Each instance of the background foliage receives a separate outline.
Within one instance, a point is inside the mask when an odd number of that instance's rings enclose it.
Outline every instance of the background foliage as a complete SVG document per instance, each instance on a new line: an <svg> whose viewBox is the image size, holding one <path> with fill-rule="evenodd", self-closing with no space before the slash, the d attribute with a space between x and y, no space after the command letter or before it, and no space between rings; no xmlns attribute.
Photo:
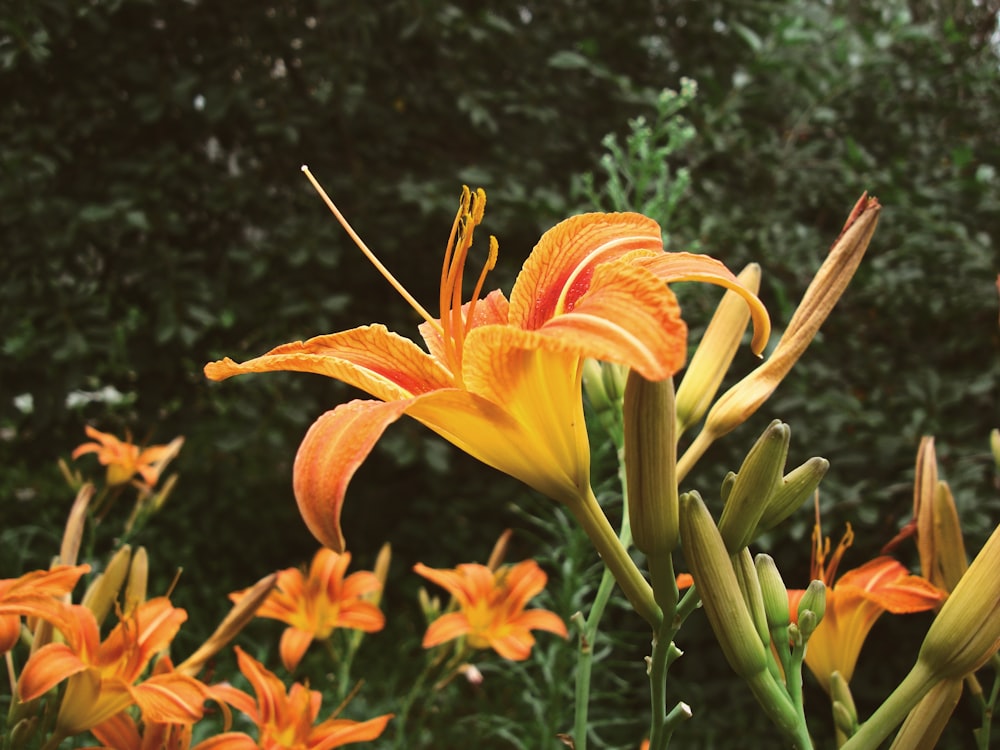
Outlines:
<svg viewBox="0 0 1000 750"><path fill-rule="evenodd" d="M145 536L163 584L184 567L178 603L193 611L194 633L207 631L225 606L224 595L273 569L303 562L314 550L290 497L290 468L296 445L312 419L353 394L319 378L278 374L212 385L200 375L203 363L222 356L249 357L283 342L378 320L410 335L416 318L357 253L301 177L297 166L306 161L360 232L419 300L433 300L440 256L461 183L482 185L491 198L485 227L501 239L501 259L492 283L506 288L540 233L570 212L614 203L607 170L616 170L635 207L656 206L674 249L696 246L736 268L754 259L764 266L763 295L779 332L861 190L876 193L886 208L868 259L826 328L766 409L710 456L719 467L690 480L707 498L767 421L777 416L792 425L792 462L824 454L834 465L822 491L826 531L836 537L845 519L861 530L853 562L865 560L908 518L913 459L920 434L933 433L974 549L1000 511L986 435L997 423L997 239L1000 211L997 3L950 0L731 2L704 0L617 3L614 11L578 0L492 4L422 0L211 3L96 0L82 5L40 0L0 10L0 213L4 247L0 259L0 565L45 564L71 499L54 464L83 439L83 424L157 443L185 434L179 489ZM509 509L526 492L458 454L413 423L394 427L352 485L344 522L358 563L369 564L383 539L396 549L387 607L410 608L416 584L401 576L416 560L443 567L486 553L503 525L526 523ZM700 86L665 168L656 151L679 134L663 124L660 91L679 87L684 76ZM804 512L790 523L779 561L790 584L805 584L811 515ZM714 302L712 294L681 289L694 341ZM687 191L675 205L649 201L679 179ZM629 119L643 116L646 131L630 151ZM870 675L873 695L880 695L892 676ZM514 558L539 552L526 533ZM875 637L897 638L898 625L882 622ZM694 722L688 737L719 743ZM700 687L714 703L722 682ZM751 704L733 703L736 716L752 713Z"/></svg>

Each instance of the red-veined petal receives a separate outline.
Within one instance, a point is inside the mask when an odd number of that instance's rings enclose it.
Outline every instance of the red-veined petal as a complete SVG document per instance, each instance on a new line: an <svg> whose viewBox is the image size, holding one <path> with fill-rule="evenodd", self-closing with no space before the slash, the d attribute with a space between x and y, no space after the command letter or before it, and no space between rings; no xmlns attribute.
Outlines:
<svg viewBox="0 0 1000 750"><path fill-rule="evenodd" d="M66 644L52 643L44 646L31 656L25 665L18 680L18 691L21 701L27 702L39 697L59 683L71 676L87 669L87 664Z"/></svg>
<svg viewBox="0 0 1000 750"><path fill-rule="evenodd" d="M514 326L531 330L539 328L553 317L559 309L572 309L579 297L587 291L595 267L637 250L646 250L652 253L663 253L660 227L655 221L635 213L607 214L592 213L576 216L561 222L544 234L526 261L511 292L509 319Z"/></svg>
<svg viewBox="0 0 1000 750"><path fill-rule="evenodd" d="M640 267L648 269L666 283L689 281L709 283L725 287L741 295L749 305L754 325L754 334L750 349L760 356L770 336L770 321L766 309L753 291L744 286L734 274L719 261L706 255L680 252L682 253L671 253L636 259L635 264Z"/></svg>
<svg viewBox="0 0 1000 750"><path fill-rule="evenodd" d="M239 364L228 358L205 365L205 375L212 380L222 380L239 374L259 372L284 371L310 372L327 376L357 387L384 401L405 398L452 385L449 373L433 358L407 339L391 332L382 325L371 325L333 334L315 337L304 342L294 342L277 347L261 356Z"/></svg>
<svg viewBox="0 0 1000 750"><path fill-rule="evenodd" d="M354 400L322 415L309 429L299 449L294 463L293 478L294 493L302 516L307 526L317 539L325 545L339 552L344 552L345 542L340 523L341 508L348 483L387 427L406 411L412 400L404 400L385 402Z"/></svg>
<svg viewBox="0 0 1000 750"><path fill-rule="evenodd" d="M206 697L206 689L198 680L178 673L155 674L141 683L132 687L132 697L139 707L145 722L176 723L193 723L203 716L203 704Z"/></svg>

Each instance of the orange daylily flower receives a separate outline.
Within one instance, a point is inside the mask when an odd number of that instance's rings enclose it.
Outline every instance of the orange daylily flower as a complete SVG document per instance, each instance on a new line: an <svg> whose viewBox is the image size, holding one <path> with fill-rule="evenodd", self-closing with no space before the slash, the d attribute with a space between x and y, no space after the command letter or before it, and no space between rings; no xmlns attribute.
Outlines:
<svg viewBox="0 0 1000 750"><path fill-rule="evenodd" d="M189 723L201 717L206 688L194 678L172 672L156 674L141 682L137 682L153 657L167 647L187 616L183 609L174 608L165 596L144 602L135 608L101 642L97 621L89 609L80 605L68 606L63 616L51 622L63 635L65 643L48 643L30 657L21 674L18 684L20 699L26 702L39 697L61 682L68 679L56 723L57 729L65 736L86 731L134 704L138 705L144 718L149 721Z"/></svg>
<svg viewBox="0 0 1000 750"><path fill-rule="evenodd" d="M103 722L90 731L101 742L101 746L110 750L189 750L192 738L192 729L190 724L148 722L140 726L128 712L124 711Z"/></svg>
<svg viewBox="0 0 1000 750"><path fill-rule="evenodd" d="M475 649L493 648L503 658L522 661L528 657L535 640L530 631L538 629L548 631L566 638L568 634L565 624L555 613L543 609L524 610L526 603L544 589L547 577L534 560L527 560L512 566L501 566L495 572L480 564L463 564L452 570L432 569L419 563L413 568L417 573L445 589L453 596L460 611L444 614L431 623L423 640L423 647L429 648L464 635L468 645Z"/></svg>
<svg viewBox="0 0 1000 750"><path fill-rule="evenodd" d="M751 306L756 326L754 350L761 351L769 333L768 315L755 295L719 262L706 256L664 252L659 225L638 214L588 214L569 218L544 234L524 265L509 298L497 290L480 299L487 272L496 264L497 244L492 237L488 257L469 302L462 304L464 266L485 206L485 192L465 189L445 253L440 286L440 318L431 317L378 263L380 269L425 320L419 329L428 351L376 324L279 346L264 355L239 364L228 358L206 365L205 373L212 381L254 372L297 371L327 375L362 389L378 400L355 400L327 412L313 424L300 447L294 465L294 492L305 522L322 543L341 552L345 548L339 517L347 484L388 425L406 413L479 460L522 481L559 502L578 503L589 494L590 455L581 394L582 367L586 358L620 363L655 381L670 376L683 366L686 354L686 329L675 298L663 282L698 280L719 284L741 293ZM318 189L366 254L371 254L317 185Z"/></svg>
<svg viewBox="0 0 1000 750"><path fill-rule="evenodd" d="M276 585L257 611L255 616L276 619L291 625L283 633L280 643L280 654L286 670L293 671L314 639L323 640L329 638L335 628L357 629L367 632L376 632L384 627L385 618L379 608L364 597L381 589L381 584L374 573L366 571L355 572L345 578L345 574L351 559L350 553L339 554L323 547L315 554L307 578L300 569L290 568L279 572ZM234 602L238 602L244 594L243 590L229 595Z"/></svg>
<svg viewBox="0 0 1000 750"><path fill-rule="evenodd" d="M240 669L250 683L256 695L256 700L242 691L227 685L217 685L212 688L213 695L225 701L251 718L260 732L257 741L242 732L226 732L210 738L197 745L200 750L277 750L282 747L291 750L330 750L347 744L371 740L380 736L392 715L388 714L361 722L344 719L330 718L315 725L323 695L295 682L287 692L281 680L238 647L235 648Z"/></svg>
<svg viewBox="0 0 1000 750"><path fill-rule="evenodd" d="M32 571L15 579L0 580L0 654L6 653L16 645L20 635L20 615L27 615L48 620L58 618L66 605L60 599L73 589L81 576L90 571L90 566L85 564L76 566L58 565L49 570Z"/></svg>
<svg viewBox="0 0 1000 750"><path fill-rule="evenodd" d="M142 448L132 443L130 439L122 441L110 434L101 432L88 425L85 429L87 435L95 441L81 444L72 453L73 460L87 453L96 453L99 462L107 467L107 485L112 486L126 483L136 474L140 475L145 486L149 488L154 487L167 464L177 455L184 441L184 437L177 437L167 445L159 445Z"/></svg>
<svg viewBox="0 0 1000 750"><path fill-rule="evenodd" d="M896 560L887 556L880 556L844 574L834 581L841 558L854 539L849 523L846 533L827 562L830 545L829 537L823 540L818 522L813 531L812 580L823 580L826 586L826 609L821 622L808 641L805 662L822 687L829 693L832 673L838 670L846 682L850 681L865 639L878 618L886 611L896 614L917 612L932 609L943 601L946 594L921 577L912 575ZM798 605L805 591L801 590L788 590L791 618L796 621Z"/></svg>

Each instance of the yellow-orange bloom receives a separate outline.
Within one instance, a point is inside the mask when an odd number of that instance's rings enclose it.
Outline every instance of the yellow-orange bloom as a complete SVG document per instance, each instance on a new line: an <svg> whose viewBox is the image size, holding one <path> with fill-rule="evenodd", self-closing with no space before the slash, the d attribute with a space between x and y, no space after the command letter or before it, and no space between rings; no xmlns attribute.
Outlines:
<svg viewBox="0 0 1000 750"><path fill-rule="evenodd" d="M543 609L524 610L525 605L545 587L547 576L532 559L511 566L502 566L495 571L478 564L463 564L454 569L432 569L419 563L413 568L417 573L447 590L458 605L460 611L444 614L431 623L423 640L423 647L429 648L459 637L465 637L468 645L475 649L493 648L503 658L522 661L528 657L535 640L530 631L538 629L551 632L566 638L568 634L565 624L555 613Z"/></svg>
<svg viewBox="0 0 1000 750"><path fill-rule="evenodd" d="M280 652L283 664L290 671L294 670L314 639L323 640L329 638L335 628L343 628L374 632L384 628L384 615L365 595L381 590L381 585L374 573L366 571L355 572L344 578L351 559L350 553L339 554L324 548L317 551L306 577L299 568L290 568L279 572L276 585L257 611L256 616L280 620L291 626L284 631L280 643ZM229 595L234 602L239 602L245 592L241 591Z"/></svg>
<svg viewBox="0 0 1000 750"><path fill-rule="evenodd" d="M339 518L347 484L387 426L406 413L479 460L517 478L551 498L571 504L590 500L590 455L581 395L582 368L586 358L621 363L650 380L661 380L682 368L686 354L686 329L675 298L663 282L695 280L720 284L740 292L752 307L756 326L755 351L763 348L770 327L761 302L720 263L706 256L664 252L658 224L638 214L587 214L568 219L544 234L525 264L508 298L497 290L480 299L486 275L496 262L497 246L494 239L469 303L462 304L464 266L485 206L485 193L465 190L447 247L441 275L438 319L431 316L408 295L404 295L425 320L420 329L427 350L377 324L279 346L262 356L239 364L228 358L205 366L206 376L219 381L238 374L281 370L311 372L335 378L365 391L378 400L355 400L326 413L313 424L298 451L294 468L294 490L304 521L321 542L341 552L345 546Z"/></svg>
<svg viewBox="0 0 1000 750"><path fill-rule="evenodd" d="M21 701L29 701L39 697L61 682L68 679L56 723L57 729L64 735L72 735L88 730L134 704L139 706L145 719L151 721L189 723L201 718L205 687L195 679L175 673L158 674L138 682L152 658L167 647L187 616L184 610L173 607L164 596L140 604L101 641L97 622L92 612L84 606L74 605L67 608L64 615L52 622L63 634L65 642L47 644L33 654L25 665L17 685Z"/></svg>
<svg viewBox="0 0 1000 750"><path fill-rule="evenodd" d="M81 576L90 570L90 566L85 564L76 566L58 565L49 570L32 571L15 579L0 580L0 655L15 647L20 634L20 615L27 615L48 620L60 617L66 605L60 599L72 590Z"/></svg>
<svg viewBox="0 0 1000 750"><path fill-rule="evenodd" d="M154 487L167 464L177 455L184 441L183 437L178 437L166 445L159 445L142 448L134 444L130 440L122 441L110 434L101 432L88 425L85 429L87 435L95 441L81 444L72 453L73 460L87 453L96 453L99 462L107 467L107 483L112 486L126 483L136 474L140 475L145 486L149 488Z"/></svg>
<svg viewBox="0 0 1000 750"><path fill-rule="evenodd" d="M257 741L242 732L227 732L208 739L198 745L199 750L277 750L284 748L291 750L330 750L347 744L371 740L380 736L392 715L388 714L362 722L332 718L316 724L322 698L321 694L295 682L287 692L284 684L257 661L236 646L236 652L240 669L252 686L257 699L237 689L224 685L212 687L212 695L225 701L247 715L257 725L259 733Z"/></svg>
<svg viewBox="0 0 1000 750"><path fill-rule="evenodd" d="M828 561L830 538L823 539L818 522L813 533L812 580L822 580L826 586L826 609L820 624L809 639L805 657L806 665L829 694L832 672L839 671L845 681L850 681L865 639L878 618L885 610L896 614L917 612L935 608L947 595L920 576L911 575L897 560L883 555L835 579L840 560L854 538L850 527ZM789 590L790 611L794 622L804 590Z"/></svg>

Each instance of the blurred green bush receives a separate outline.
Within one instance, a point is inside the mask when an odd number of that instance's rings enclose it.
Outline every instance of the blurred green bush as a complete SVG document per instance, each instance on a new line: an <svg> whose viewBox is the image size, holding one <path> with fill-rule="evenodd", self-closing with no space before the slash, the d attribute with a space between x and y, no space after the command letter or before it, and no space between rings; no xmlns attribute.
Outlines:
<svg viewBox="0 0 1000 750"><path fill-rule="evenodd" d="M507 288L540 232L570 212L589 209L607 185L604 136L627 138L629 119L642 115L655 125L659 92L692 77L700 92L684 111L695 138L670 156L662 180L691 179L686 194L666 211L673 250L694 246L737 268L754 259L764 266L763 295L779 332L861 190L876 193L886 208L867 261L824 330L770 404L713 453L720 474L690 479L708 497L768 419L778 417L792 424L792 463L818 453L833 462L822 496L828 534L852 519L859 531L856 562L869 557L908 518L913 459L920 435L932 432L974 548L999 516L986 435L998 423L997 242L1000 226L1000 160L996 5L922 1L741 3L704 0L618 3L613 11L576 0L489 6L471 2L251 2L236 4L98 0L79 6L42 0L0 11L0 80L6 104L0 119L0 338L0 569L46 564L71 499L54 464L83 440L83 424L157 443L185 434L180 483L166 510L145 532L161 582L185 567L183 595L204 634L225 608L224 595L269 571L309 559L314 545L297 516L289 483L296 444L316 415L355 394L321 378L279 374L214 385L200 375L203 363L222 356L249 357L283 342L379 320L409 336L415 317L356 252L298 173L306 161L360 232L419 300L434 299L438 266L461 183L485 186L490 198L485 228L500 237L501 259L492 283ZM344 518L351 545L363 563L389 538L400 560L450 566L491 545L522 489L445 446L417 424L396 425L353 483ZM811 515L802 512L780 540L789 584L805 583ZM680 289L695 343L717 297L696 289ZM642 207L660 182L625 185ZM428 550L427 528L445 529ZM745 352L738 372L753 366Z"/></svg>

